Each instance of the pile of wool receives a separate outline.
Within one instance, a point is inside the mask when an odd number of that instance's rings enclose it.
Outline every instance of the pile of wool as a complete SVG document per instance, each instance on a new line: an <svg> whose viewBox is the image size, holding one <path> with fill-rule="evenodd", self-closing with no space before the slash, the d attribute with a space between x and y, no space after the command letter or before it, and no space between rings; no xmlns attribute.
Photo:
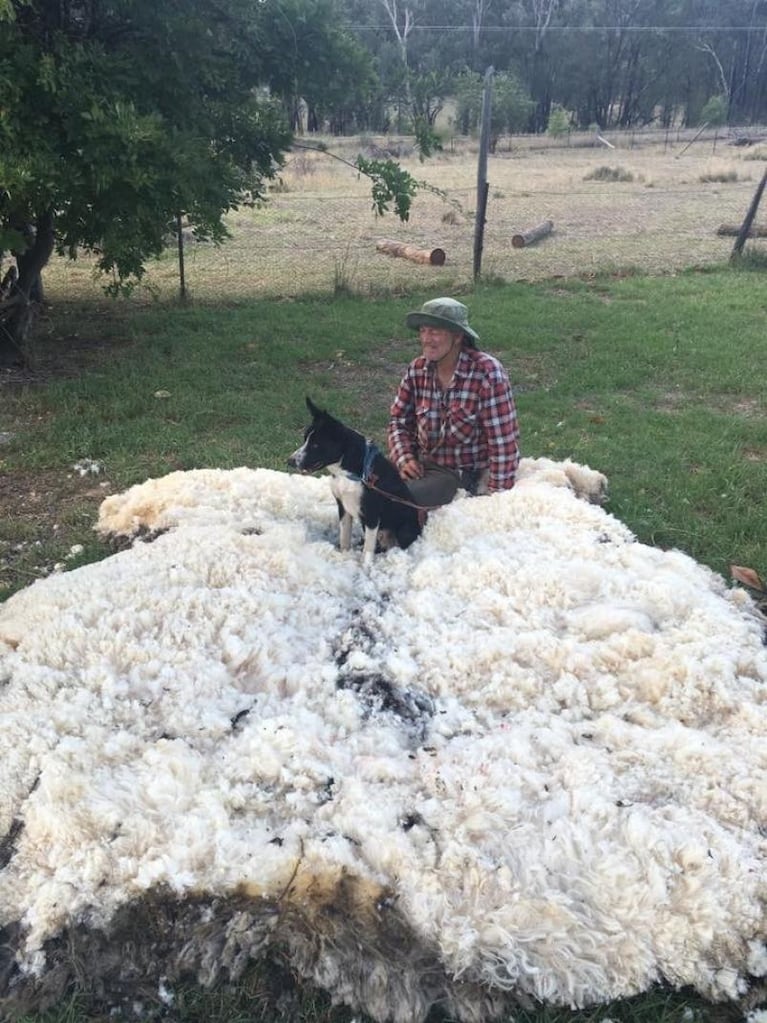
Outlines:
<svg viewBox="0 0 767 1023"><path fill-rule="evenodd" d="M692 987L712 1000L738 1000L766 970L767 660L762 623L747 596L683 554L643 546L596 502L605 478L584 466L528 459L513 492L456 502L431 514L422 537L407 551L391 550L364 571L358 550L340 554L328 480L262 470L200 470L149 481L103 503L97 529L135 539L131 547L101 562L40 580L0 607L0 1006L9 1012L49 1005L75 977L109 1001L164 1000L181 977L207 984L237 979L250 961L278 956L299 976L380 1020L415 1021L437 1003L463 1021L487 1021L514 1006L538 1001L576 1007L631 995L659 983Z"/></svg>

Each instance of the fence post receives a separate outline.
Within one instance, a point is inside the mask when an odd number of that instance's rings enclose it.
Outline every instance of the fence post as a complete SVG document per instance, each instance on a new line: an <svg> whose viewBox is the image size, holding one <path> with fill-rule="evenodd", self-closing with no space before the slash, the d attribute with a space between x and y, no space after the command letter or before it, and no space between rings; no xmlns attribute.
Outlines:
<svg viewBox="0 0 767 1023"><path fill-rule="evenodd" d="M487 156L489 148L492 106L492 87L494 70L491 65L485 72L482 108L482 118L478 160L477 195L475 221L473 275L475 281L480 276L484 233L484 229L488 190L487 171Z"/></svg>

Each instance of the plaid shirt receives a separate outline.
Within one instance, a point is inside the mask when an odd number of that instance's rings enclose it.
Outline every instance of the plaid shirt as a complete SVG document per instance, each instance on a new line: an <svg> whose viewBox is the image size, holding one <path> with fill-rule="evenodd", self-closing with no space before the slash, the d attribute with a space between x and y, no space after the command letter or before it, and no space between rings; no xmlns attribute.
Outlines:
<svg viewBox="0 0 767 1023"><path fill-rule="evenodd" d="M513 487L519 460L517 416L511 387L506 371L497 359L476 349L463 347L453 377L447 390L443 392L439 386L435 366L422 356L411 362L401 382L391 409L388 436L390 456L399 469L407 456L428 460L451 469L489 469L488 488L491 493Z"/></svg>

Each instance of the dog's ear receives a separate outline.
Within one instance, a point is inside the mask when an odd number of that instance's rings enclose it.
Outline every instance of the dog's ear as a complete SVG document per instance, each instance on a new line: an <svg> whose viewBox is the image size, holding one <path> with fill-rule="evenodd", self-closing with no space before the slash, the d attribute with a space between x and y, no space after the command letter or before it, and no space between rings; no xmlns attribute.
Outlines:
<svg viewBox="0 0 767 1023"><path fill-rule="evenodd" d="M306 397L306 404L309 411L313 418L316 418L324 414L311 400L307 395Z"/></svg>

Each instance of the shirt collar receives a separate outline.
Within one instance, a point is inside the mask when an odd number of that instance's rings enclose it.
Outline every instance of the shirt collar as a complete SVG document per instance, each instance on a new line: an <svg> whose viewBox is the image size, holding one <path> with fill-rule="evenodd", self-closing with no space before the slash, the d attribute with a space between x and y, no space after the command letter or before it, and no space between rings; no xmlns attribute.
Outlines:
<svg viewBox="0 0 767 1023"><path fill-rule="evenodd" d="M462 346L453 374L453 378L469 376L473 365L473 360L466 347ZM432 380L436 378L436 365L426 360L426 367Z"/></svg>

